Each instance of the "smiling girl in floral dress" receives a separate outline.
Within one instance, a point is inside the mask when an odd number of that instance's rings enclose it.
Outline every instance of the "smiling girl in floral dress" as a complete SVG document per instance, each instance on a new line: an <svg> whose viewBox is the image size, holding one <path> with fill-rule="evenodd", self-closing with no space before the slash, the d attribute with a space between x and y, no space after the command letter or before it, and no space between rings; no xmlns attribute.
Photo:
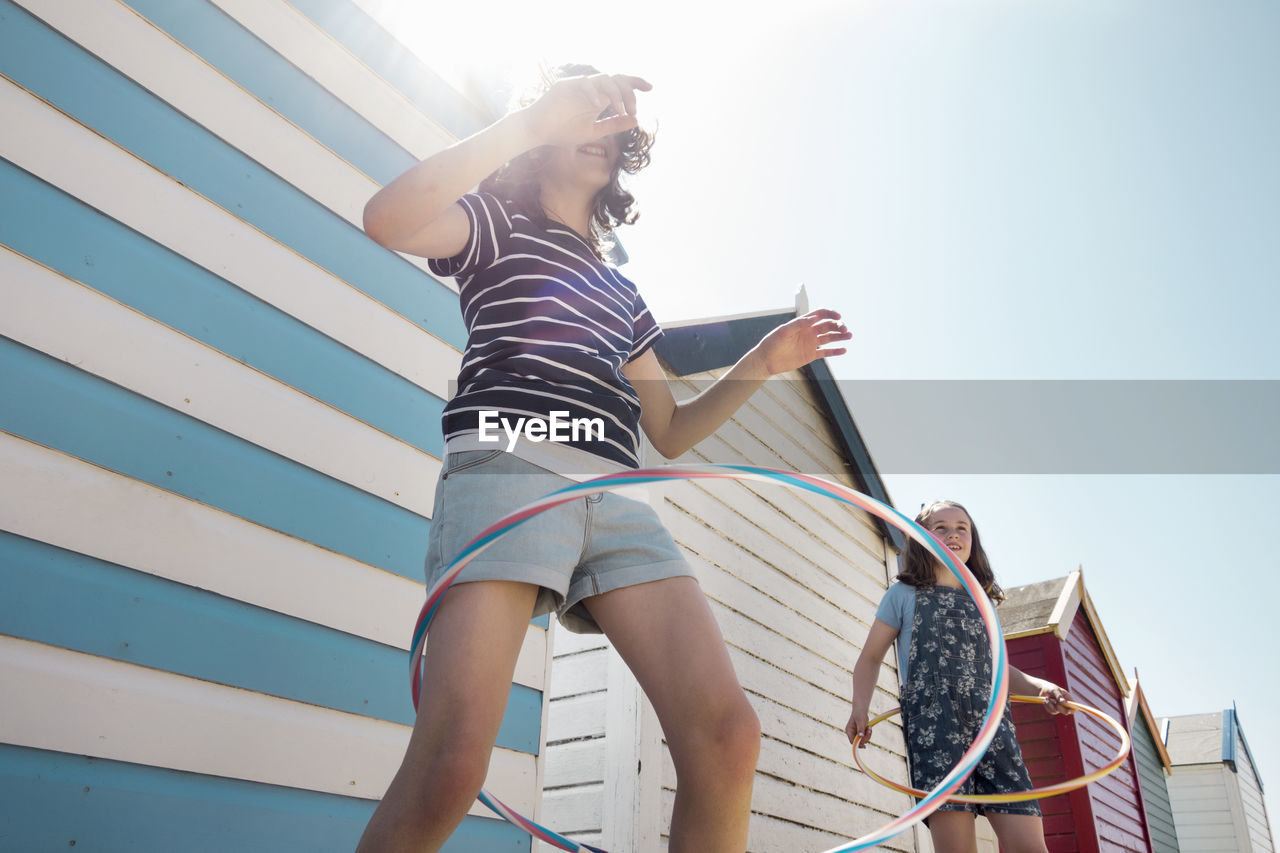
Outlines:
<svg viewBox="0 0 1280 853"><path fill-rule="evenodd" d="M851 741L862 733L861 748L870 740L869 709L878 671L890 646L897 642L902 689L901 704L913 788L930 791L954 768L977 736L989 701L992 673L989 642L975 603L949 569L916 542L910 541L897 580L884 595L853 673L852 711L845 731ZM997 804L945 803L926 820L938 853L969 853L976 850L975 814L986 814L1005 853L1047 853L1039 807L1034 801ZM965 563L994 603L1004 600L973 522L963 505L940 500L922 508L915 520ZM1008 704L999 728L984 757L956 794L995 794L1027 791L1033 789L1016 737ZM1062 703L1072 698L1063 688L1010 667L1010 693L1043 696L1051 713L1071 713Z"/></svg>

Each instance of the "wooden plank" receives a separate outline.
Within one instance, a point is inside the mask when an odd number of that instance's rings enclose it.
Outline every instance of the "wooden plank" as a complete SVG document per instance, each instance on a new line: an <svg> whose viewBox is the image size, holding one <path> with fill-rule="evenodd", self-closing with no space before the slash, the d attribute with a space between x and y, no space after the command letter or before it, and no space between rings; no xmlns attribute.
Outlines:
<svg viewBox="0 0 1280 853"><path fill-rule="evenodd" d="M764 387L748 401L749 410L742 419L750 421L761 420L772 430L793 436L793 450L797 455L790 460L794 469L810 472L823 472L837 481L846 473L847 463L842 452L837 446L833 428L823 413L807 399L794 406L800 394L798 390L790 405L785 404L782 396L790 385L799 385L809 392L809 384L797 371L764 383Z"/></svg>
<svg viewBox="0 0 1280 853"><path fill-rule="evenodd" d="M543 823L559 833L586 840L600 838L601 826L602 784L598 784L545 791L542 796L542 809Z"/></svg>
<svg viewBox="0 0 1280 853"><path fill-rule="evenodd" d="M777 663L784 660L788 665L802 667L801 671L789 673L796 681L812 685L829 695L845 701L851 689L849 669L811 655L772 630L746 617L711 596L713 607L729 645L754 658L767 662L774 672L782 674L786 670ZM891 668L881 667L877 679L877 686L888 696L896 697L898 690L896 675ZM765 685L764 695L775 695ZM849 655L851 661L856 656L851 648Z"/></svg>
<svg viewBox="0 0 1280 853"><path fill-rule="evenodd" d="M0 740L11 744L355 797L380 799L398 768L409 738L410 727L229 687L130 664L0 635L0 680L10 688L0 692ZM536 804L535 756L497 748L486 783L497 796L523 812ZM489 813L478 804L471 813Z"/></svg>
<svg viewBox="0 0 1280 853"><path fill-rule="evenodd" d="M856 549L843 553L833 551L812 535L813 516L791 518L747 484L717 481L685 484L686 488L672 489L666 496L669 505L680 508L782 573L813 587L814 592L854 614L870 603L874 609L887 585L884 560L872 558Z"/></svg>
<svg viewBox="0 0 1280 853"><path fill-rule="evenodd" d="M702 565L714 565L716 569L731 570L736 575L745 575L762 594L801 615L791 621L811 623L836 639L840 637L864 638L875 609L865 602L860 606L864 621L857 620L847 611L803 585L757 560L749 553L732 545L726 546L722 537L676 507L676 512L668 513L663 520L678 542L692 553L685 554L692 562L696 560ZM724 582L709 575L707 580L723 593L729 594ZM758 606L763 607L765 602L759 601Z"/></svg>
<svg viewBox="0 0 1280 853"><path fill-rule="evenodd" d="M793 413L784 407L775 405L777 398L767 394L755 394L738 411L736 419L776 453L788 469L816 473L830 471L833 462L837 470L843 470L845 460L818 441L801 441L794 434ZM803 381L798 373L788 374L795 381ZM772 440L779 436L784 437L779 441Z"/></svg>
<svg viewBox="0 0 1280 853"><path fill-rule="evenodd" d="M0 298L9 306L0 319L1 334L132 391L425 517L430 518L441 460L297 390L96 291L0 246Z"/></svg>
<svg viewBox="0 0 1280 853"><path fill-rule="evenodd" d="M423 159L453 143L456 137L306 17L282 0L212 0L215 4L375 126L418 159Z"/></svg>
<svg viewBox="0 0 1280 853"><path fill-rule="evenodd" d="M748 403L739 416L732 418L713 435L695 447L690 459L696 456L705 457L707 461L730 462L805 471L832 479L829 472L812 462L810 467L791 463L786 452L780 451L778 445L794 453L800 448L792 438L776 430ZM693 396L693 387L685 380L673 379L672 384L679 400ZM872 547L879 538L874 525L869 518L862 520L870 537L868 542ZM827 508L822 506L822 498L803 498L816 501L815 506L826 512ZM838 459L838 472L844 471L847 467L843 459Z"/></svg>
<svg viewBox="0 0 1280 853"><path fill-rule="evenodd" d="M848 717L849 709L848 698L830 693L798 679L791 679L780 683L776 667L757 657L746 653L735 647L730 647L730 657L743 688L749 692L761 697L775 697L780 695L777 691L780 685L784 688L787 702L795 710L818 719L831 720L834 726L837 722L842 726ZM877 699L872 707L882 707L881 702L893 707L897 699Z"/></svg>
<svg viewBox="0 0 1280 853"><path fill-rule="evenodd" d="M781 376L782 381L766 383L762 390L770 402L760 404L762 409L768 406L777 406L786 412L787 418L783 419L774 418L775 422L795 424L803 444L812 445L819 441L821 456L831 459L837 464L843 462L844 449L837 435L836 430L812 386L798 371ZM833 465L831 470L836 471L837 467Z"/></svg>
<svg viewBox="0 0 1280 853"><path fill-rule="evenodd" d="M749 425L738 421L732 422L750 430L756 441L772 455L785 463L780 467L820 475L828 474L820 466L819 461L812 458L807 448L801 445L794 436L764 419L750 421ZM867 536L866 543L873 548L882 541L869 517L862 516L862 526ZM837 523L840 517L836 511L843 508L829 500L820 504L816 503L814 507ZM815 497L814 502L821 500Z"/></svg>
<svg viewBox="0 0 1280 853"><path fill-rule="evenodd" d="M21 4L77 43L281 177L358 228L362 227L363 205L380 185L199 57L123 3L112 0L84 0L72 8L55 0L21 0ZM397 123L403 127L407 118L420 117L413 127L411 147L430 152L447 147L454 139L407 101ZM342 63L344 50L333 44L327 54L331 70ZM407 260L427 272L426 260L406 256Z"/></svg>
<svg viewBox="0 0 1280 853"><path fill-rule="evenodd" d="M782 851L818 851L831 849L850 840L819 828L805 827L760 815L753 815L750 822L747 849L748 853L760 853ZM891 841L884 849L908 850L908 847L893 846Z"/></svg>
<svg viewBox="0 0 1280 853"><path fill-rule="evenodd" d="M0 134L0 155L47 182L378 363L444 400L450 398L449 382L456 378L461 353L373 298L285 246L7 80L0 77L0 111L24 127L24 134Z"/></svg>
<svg viewBox="0 0 1280 853"><path fill-rule="evenodd" d="M554 748L559 742L578 740L584 738L605 736L605 695L601 693L589 693L563 698L552 698L549 703L548 720L546 730L546 741L549 748Z"/></svg>
<svg viewBox="0 0 1280 853"><path fill-rule="evenodd" d="M874 525L868 517L836 500L807 493L796 492L776 500L783 507L802 506L817 517L811 531L815 536L827 542L836 553L848 553L859 547L878 560L884 550L884 543ZM764 441L747 431L737 420L730 420L715 434L702 442L690 453L680 457L680 461L730 463L775 468L788 468L785 462ZM780 493L792 492L782 487L776 487Z"/></svg>
<svg viewBox="0 0 1280 853"><path fill-rule="evenodd" d="M846 769L856 769L843 728L849 709L849 700L836 699L818 708L807 707L801 711L788 707L790 700L782 701L780 697L767 697L751 691L750 697L765 735L836 762ZM905 779L905 752L903 732L896 716L876 725L871 746L863 753L863 760L870 762L873 769L882 768L889 772L897 772L894 763L902 763L901 779ZM885 710L877 706L872 712L873 716ZM885 764L878 764L882 756Z"/></svg>
<svg viewBox="0 0 1280 853"><path fill-rule="evenodd" d="M1115 844L1122 846L1126 849L1146 850L1145 832L1140 815L1135 812L1131 802L1118 796L1113 792L1095 792L1094 801L1095 820L1099 828L1100 835Z"/></svg>
<svg viewBox="0 0 1280 853"><path fill-rule="evenodd" d="M757 637L755 648L769 651L769 657L777 664L790 669L790 665L775 657L774 636L788 654L796 654L810 666L822 667L827 672L837 671L841 679L847 680L867 629L858 623L837 626L843 632L830 631L827 626L816 625L787 605L758 591L724 568L708 565L700 558L695 558L700 583L706 595L743 617L755 626L746 629Z"/></svg>
<svg viewBox="0 0 1280 853"><path fill-rule="evenodd" d="M549 686L549 693L552 697L561 698L601 692L605 690L608 658L604 649L577 654L570 658L558 658L553 665Z"/></svg>
<svg viewBox="0 0 1280 853"><path fill-rule="evenodd" d="M602 634L582 634L569 631L553 619L551 631L553 642L554 654L557 658L570 656L577 653L594 650L603 649L608 646L608 639Z"/></svg>
<svg viewBox="0 0 1280 853"><path fill-rule="evenodd" d="M757 779L764 777L789 786L843 803L850 803L890 813L900 813L910 807L909 798L877 783L857 771L841 766L836 762L817 756L771 738L765 737L762 742L761 754L757 769ZM793 814L785 813L765 798L756 800L756 809L761 812L800 821L804 814L803 808ZM904 781L907 777L905 761L899 760L890 776Z"/></svg>
<svg viewBox="0 0 1280 853"><path fill-rule="evenodd" d="M412 626L423 601L424 585L252 523L200 503L101 468L0 431L0 479L8 487L0 491L0 529L97 558L407 650ZM516 682L542 691L545 684L545 630L531 625L516 668ZM140 522L146 525L147 536L137 535Z"/></svg>
<svg viewBox="0 0 1280 853"><path fill-rule="evenodd" d="M713 600L713 610L731 646L766 661L776 674L762 695L785 696L794 683L800 682L812 685L834 697L847 701L851 688L850 674L847 670L811 654L765 627L744 618ZM880 679L891 679L891 673L882 666ZM883 688L889 690L893 686L891 681Z"/></svg>
<svg viewBox="0 0 1280 853"><path fill-rule="evenodd" d="M599 783L607 759L606 742L604 736L586 739L580 739L559 745L547 753L543 785L543 791L580 786L584 783Z"/></svg>
<svg viewBox="0 0 1280 853"><path fill-rule="evenodd" d="M753 811L750 820L747 853L775 853L781 851L818 851L844 844L856 837L877 830L896 816L865 810L839 822L855 828L856 832L843 835L837 833L827 826L819 827L796 823ZM884 849L907 851L913 849L910 832L893 837L881 845ZM664 791L662 812L665 826L669 826L674 799L673 791Z"/></svg>

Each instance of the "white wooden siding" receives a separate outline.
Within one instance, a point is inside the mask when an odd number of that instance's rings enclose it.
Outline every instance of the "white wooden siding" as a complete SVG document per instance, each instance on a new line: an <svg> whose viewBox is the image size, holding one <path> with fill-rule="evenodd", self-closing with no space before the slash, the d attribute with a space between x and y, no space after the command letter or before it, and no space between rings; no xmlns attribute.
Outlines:
<svg viewBox="0 0 1280 853"><path fill-rule="evenodd" d="M0 529L140 571L406 650L423 595L423 585L150 485L0 431ZM546 631L531 626L517 666L516 682L541 691L545 683ZM139 519L146 519L148 535L139 535Z"/></svg>
<svg viewBox="0 0 1280 853"><path fill-rule="evenodd" d="M1265 804L1259 780L1248 750L1237 727L1235 748L1237 777L1240 792L1243 814L1252 853L1273 853L1274 845Z"/></svg>
<svg viewBox="0 0 1280 853"><path fill-rule="evenodd" d="M1247 852L1246 839L1241 838L1238 829L1239 822L1233 812L1239 813L1238 798L1231 772L1221 763L1198 765L1174 765L1168 784L1181 853L1225 853L1229 851Z"/></svg>
<svg viewBox="0 0 1280 853"><path fill-rule="evenodd" d="M73 6L56 0L24 0L20 4L285 179L356 226L361 224L363 204L379 185L248 92L124 4L114 0L82 0ZM453 137L301 15L281 2L227 3L219 4L257 35L295 63L407 150L422 158L453 143ZM425 258L404 257L425 270Z"/></svg>
<svg viewBox="0 0 1280 853"><path fill-rule="evenodd" d="M0 319L0 333L171 408L183 412L420 515L430 518L440 460L360 421L96 291L0 246L0 295L7 307ZM166 364L166 371L155 371L156 364Z"/></svg>
<svg viewBox="0 0 1280 853"><path fill-rule="evenodd" d="M0 680L7 686L0 694L0 740L7 743L348 796L376 799L383 796L408 742L408 727L36 643L0 635ZM531 812L536 807L535 756L499 748L490 762L490 780L494 794L515 808ZM488 814L478 803L471 813Z"/></svg>
<svg viewBox="0 0 1280 853"><path fill-rule="evenodd" d="M456 139L438 123L325 32L318 29L303 15L283 0L211 0L215 4L252 31L293 64L321 84L416 157L422 159L453 143Z"/></svg>
<svg viewBox="0 0 1280 853"><path fill-rule="evenodd" d="M410 727L0 634L0 742L366 799L379 798L399 763ZM0 432L0 530L406 651L424 589L421 583L42 444L41 437ZM0 247L0 335L191 418L424 519L430 518L439 458L4 245ZM353 361L372 361L443 401L461 360L456 348L311 259L67 112L7 77L0 77L0 114L22 133L0 133L0 157L158 245L340 344ZM351 225L359 227L364 204L379 184L351 162L137 11L119 0L16 0L21 7L253 162ZM427 156L455 141L451 133L286 1L210 0L259 38L413 156ZM485 785L520 811L537 815L544 768L541 756L499 748ZM513 682L542 692L551 663L548 633L530 626ZM424 271L425 259L404 259Z"/></svg>
<svg viewBox="0 0 1280 853"><path fill-rule="evenodd" d="M345 282L106 139L8 81L0 77L0 110L27 128L23 134L0 134L0 155L135 230L440 397L447 398L449 382L456 377L461 357L459 352Z"/></svg>

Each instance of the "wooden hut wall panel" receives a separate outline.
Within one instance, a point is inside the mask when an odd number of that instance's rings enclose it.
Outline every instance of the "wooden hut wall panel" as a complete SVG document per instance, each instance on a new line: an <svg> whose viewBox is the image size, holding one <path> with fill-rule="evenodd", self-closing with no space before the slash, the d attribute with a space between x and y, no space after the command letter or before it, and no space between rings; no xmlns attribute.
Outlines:
<svg viewBox="0 0 1280 853"><path fill-rule="evenodd" d="M1168 788L1167 775L1156 748L1156 735L1150 728L1143 713L1136 713L1131 731L1132 747L1136 760L1145 812L1154 853L1179 853L1179 845Z"/></svg>
<svg viewBox="0 0 1280 853"><path fill-rule="evenodd" d="M1080 774L1080 751L1074 747L1076 735L1074 720L1047 717L1042 710L1027 705L1013 705L1013 712L1020 746L1033 781L1040 785L1058 782ZM1047 847L1053 853L1095 853L1098 849L1097 835L1094 831L1080 832L1079 826L1092 826L1092 810L1087 791L1040 801ZM1060 641L1053 633L1041 633L1009 641L1010 664L1027 673L1061 683L1067 683L1066 666Z"/></svg>
<svg viewBox="0 0 1280 853"><path fill-rule="evenodd" d="M1231 772L1221 762L1210 764L1175 765L1169 781L1169 786L1180 849L1184 853L1223 853L1248 850L1248 839L1238 830L1236 817L1233 813L1233 800L1231 788L1235 784Z"/></svg>
<svg viewBox="0 0 1280 853"><path fill-rule="evenodd" d="M1093 804L1096 830L1104 848L1143 851L1150 850L1138 788L1134 758L1132 754L1112 773L1088 787ZM1123 697L1105 660L1084 608L1079 608L1063 645L1070 688L1081 702L1102 710L1117 720L1126 719ZM1097 768L1114 756L1117 743L1115 735L1105 723L1084 715L1074 715L1084 768Z"/></svg>
<svg viewBox="0 0 1280 853"><path fill-rule="evenodd" d="M1242 806L1253 853L1273 853L1274 845L1262 791L1262 785L1259 779L1241 729L1238 722L1233 727L1235 740L1234 749L1236 772ZM1234 717L1234 711L1224 712L1224 718L1229 713Z"/></svg>
<svg viewBox="0 0 1280 853"><path fill-rule="evenodd" d="M90 845L169 850L172 837L197 834L215 849L350 850L394 770L413 719L402 672L409 628L422 597L422 563L441 451L438 420L465 341L455 291L415 261L382 250L360 233L360 210L372 191L416 160L481 126L472 109L348 0L80 0L0 0L0 111L24 132L0 135L0 394L24 404L0 408L0 635L6 697L24 702L0 711L0 765L15 850ZM521 808L537 810L548 643L544 626L532 626L487 784ZM476 807L457 837L460 850L530 850L528 838Z"/></svg>
<svg viewBox="0 0 1280 853"><path fill-rule="evenodd" d="M886 544L875 524L863 514L833 500L769 485L721 481L694 484L682 482L663 488L662 516L693 564L726 639L738 675L761 720L764 735L755 788L749 851L820 849L875 828L910 806L908 799L869 782L853 766L842 729L847 716L851 669L888 581ZM725 426L679 461L738 463L805 471L853 484L831 428L810 389L796 375L788 382L770 382ZM883 725L868 756L882 772L906 778L901 730ZM876 709L897 705L896 672L885 667L879 680ZM674 772L664 746L662 827L665 835L674 788ZM677 396L692 395L712 377L709 373L676 385ZM911 836L889 842L898 849L911 849Z"/></svg>
<svg viewBox="0 0 1280 853"><path fill-rule="evenodd" d="M1029 771L1036 779L1064 779L1062 740L1056 721L1045 715L1043 711L1034 707L1015 705L1013 708L1019 743ZM1051 634L1045 633L1017 639L1008 643L1010 665L1024 672L1041 677L1052 678L1047 674L1049 657L1058 655L1058 640Z"/></svg>
<svg viewBox="0 0 1280 853"><path fill-rule="evenodd" d="M547 825L586 843L602 843L603 801L606 763L610 760L606 738L609 671L611 652L603 635L578 635L557 626L552 629L554 650L552 671L549 682L546 751L546 772L543 783L543 816Z"/></svg>

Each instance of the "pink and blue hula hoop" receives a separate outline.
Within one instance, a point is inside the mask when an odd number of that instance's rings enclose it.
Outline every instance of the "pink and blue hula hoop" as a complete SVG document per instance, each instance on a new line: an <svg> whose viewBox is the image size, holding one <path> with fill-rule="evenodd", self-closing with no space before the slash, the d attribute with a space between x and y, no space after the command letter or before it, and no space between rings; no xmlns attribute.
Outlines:
<svg viewBox="0 0 1280 853"><path fill-rule="evenodd" d="M476 536L449 565L444 573L430 589L414 629L411 646L411 694L416 709L422 689L422 662L428 626L444 593L471 560L505 534L533 516L582 497L633 485L678 480L726 479L778 484L840 500L859 508L888 523L925 547L953 573L976 603L989 640L993 664L993 683L984 721L976 737L955 768L911 809L878 830L823 853L854 853L877 845L928 817L956 792L976 767L995 737L1008 696L1008 661L1000 627L993 605L974 576L948 549L913 520L889 506L842 485L810 475L756 467L732 465L701 465L632 470L571 484L501 518ZM607 853L601 849L571 840L515 812L484 790L478 800L504 818L535 837L562 850Z"/></svg>

